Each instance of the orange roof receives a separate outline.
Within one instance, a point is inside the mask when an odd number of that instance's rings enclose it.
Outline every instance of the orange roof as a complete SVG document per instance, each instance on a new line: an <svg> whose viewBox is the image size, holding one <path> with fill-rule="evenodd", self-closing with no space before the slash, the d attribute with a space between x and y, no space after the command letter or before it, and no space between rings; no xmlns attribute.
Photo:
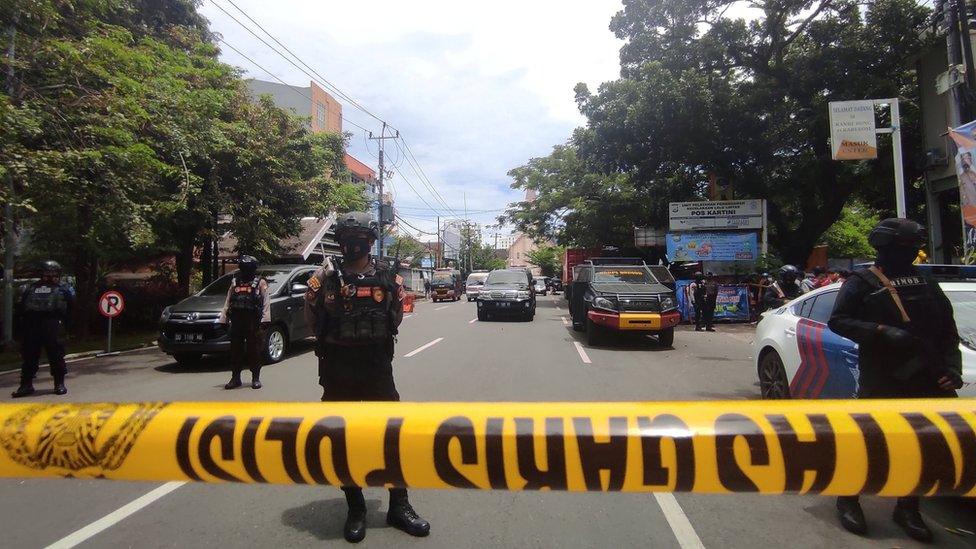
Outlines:
<svg viewBox="0 0 976 549"><path fill-rule="evenodd" d="M351 155L346 152L344 158L347 169L361 179L368 181L374 179L376 176L376 172L368 166Z"/></svg>

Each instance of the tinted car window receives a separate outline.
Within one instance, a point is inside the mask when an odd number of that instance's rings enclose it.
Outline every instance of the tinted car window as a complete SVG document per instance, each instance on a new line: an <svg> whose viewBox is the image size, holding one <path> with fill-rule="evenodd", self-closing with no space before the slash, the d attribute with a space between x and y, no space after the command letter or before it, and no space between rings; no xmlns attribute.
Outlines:
<svg viewBox="0 0 976 549"><path fill-rule="evenodd" d="M976 292L972 291L948 291L944 292L952 304L953 310L953 314L962 343L971 349L976 349Z"/></svg>
<svg viewBox="0 0 976 549"><path fill-rule="evenodd" d="M817 322L827 324L833 310L835 301L837 296L837 292L830 292L819 295L810 310L808 318Z"/></svg>
<svg viewBox="0 0 976 549"><path fill-rule="evenodd" d="M305 285L313 273L313 271L305 271L297 274L292 280L292 284L300 284Z"/></svg>
<svg viewBox="0 0 976 549"><path fill-rule="evenodd" d="M810 312L813 305L817 298L818 297L814 296L801 302L794 306L794 310L799 317L809 318Z"/></svg>
<svg viewBox="0 0 976 549"><path fill-rule="evenodd" d="M263 278L267 281L269 288L269 293L273 294L277 292L281 285L292 271L290 270L264 270L258 269L257 276ZM231 284L235 273L232 273L219 278L201 291L199 295L205 296L222 295L226 295Z"/></svg>
<svg viewBox="0 0 976 549"><path fill-rule="evenodd" d="M642 267L602 267L594 269L594 275L593 282L604 283L614 283L618 282L629 283L655 283L657 281L648 270Z"/></svg>
<svg viewBox="0 0 976 549"><path fill-rule="evenodd" d="M511 271L495 271L490 274L486 280L485 284L489 286L499 284L528 284L529 280L527 275L523 272Z"/></svg>

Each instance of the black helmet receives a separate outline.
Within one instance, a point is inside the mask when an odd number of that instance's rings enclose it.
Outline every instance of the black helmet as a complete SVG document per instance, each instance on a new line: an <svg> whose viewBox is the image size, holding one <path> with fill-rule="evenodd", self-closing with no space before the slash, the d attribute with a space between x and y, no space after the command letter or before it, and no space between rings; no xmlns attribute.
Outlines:
<svg viewBox="0 0 976 549"><path fill-rule="evenodd" d="M871 231L868 239L870 245L876 249L894 245L916 249L924 245L927 239L925 227L913 220L902 218L890 218L884 220Z"/></svg>
<svg viewBox="0 0 976 549"><path fill-rule="evenodd" d="M53 260L45 260L40 262L38 266L38 271L43 274L48 274L50 273L56 276L60 276L62 272L62 268L60 264Z"/></svg>
<svg viewBox="0 0 976 549"><path fill-rule="evenodd" d="M695 279L700 279L704 278L704 274L700 271L696 271L693 276L694 276Z"/></svg>
<svg viewBox="0 0 976 549"><path fill-rule="evenodd" d="M341 240L345 234L353 232L360 232L367 233L372 239L379 239L379 230L377 222L373 220L371 215L366 212L349 212L340 215L336 223L335 234L337 240Z"/></svg>
<svg viewBox="0 0 976 549"><path fill-rule="evenodd" d="M242 255L238 261L240 272L247 276L253 276L256 272L259 263L255 257L248 255Z"/></svg>

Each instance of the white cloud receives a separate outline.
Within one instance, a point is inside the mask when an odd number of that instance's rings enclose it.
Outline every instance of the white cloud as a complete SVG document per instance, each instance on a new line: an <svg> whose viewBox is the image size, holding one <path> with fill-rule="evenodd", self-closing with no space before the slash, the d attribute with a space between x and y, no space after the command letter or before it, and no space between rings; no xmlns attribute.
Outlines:
<svg viewBox="0 0 976 549"><path fill-rule="evenodd" d="M581 80L592 87L617 77L619 43L608 29L611 16L622 8L620 0L543 0L527 1L500 0L493 3L372 1L336 2L233 0L240 7L332 83L402 131L429 178L450 206L460 208L465 193L469 209L498 209L521 197L510 189L506 172L534 156L546 155L552 146L565 140L583 120L576 109L572 87ZM307 85L309 78L250 35L210 2L214 1L246 24L251 24L225 0L209 0L200 8L224 39L289 83ZM425 206L399 175L393 177L398 205L412 208ZM352 153L371 165L376 162L365 148L362 132L347 123L344 129L357 132L350 146ZM245 69L253 78L272 79L225 47L223 59ZM346 103L343 113L348 119L378 132L378 123ZM440 208L405 162L399 168L430 204ZM429 231L436 222L413 218L414 224ZM472 215L477 221L491 223L495 213ZM390 161L396 161L398 152L387 150Z"/></svg>

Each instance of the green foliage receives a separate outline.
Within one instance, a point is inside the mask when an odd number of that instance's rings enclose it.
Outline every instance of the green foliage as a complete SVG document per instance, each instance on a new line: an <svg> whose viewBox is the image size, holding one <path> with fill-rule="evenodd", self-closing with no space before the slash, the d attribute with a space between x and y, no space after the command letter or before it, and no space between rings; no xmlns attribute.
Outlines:
<svg viewBox="0 0 976 549"><path fill-rule="evenodd" d="M841 216L824 234L823 238L828 247L828 255L832 257L853 258L869 258L874 257L876 253L874 249L868 242L869 232L880 223L880 214L861 203L853 202L843 208Z"/></svg>
<svg viewBox="0 0 976 549"><path fill-rule="evenodd" d="M831 159L827 113L829 101L869 98L901 97L904 158L912 159L920 149L915 73L905 60L921 49L929 9L912 0L882 0L861 5L851 0L756 0L751 22L724 16L733 0L633 0L611 20L611 28L625 43L621 50L621 79L602 84L594 94L582 83L576 87L577 102L588 123L576 131L570 143L511 172L516 188L537 188L539 200L516 205L503 218L530 234L554 237L561 245L629 244L633 226L667 227L667 202L704 199L710 174L730 179L738 198L768 198L773 248L788 262L802 264L823 233L838 219L849 198L858 197L875 209L891 209L889 144L881 138L878 162L839 162ZM904 165L908 182L922 176L911 160Z"/></svg>
<svg viewBox="0 0 976 549"><path fill-rule="evenodd" d="M394 256L402 261L409 260L411 267L418 268L421 266L421 260L429 255L427 246L416 239L408 235L398 235L394 237L393 242L387 249L387 254Z"/></svg>
<svg viewBox="0 0 976 549"><path fill-rule="evenodd" d="M561 272L563 256L566 248L559 246L541 246L535 250L531 251L526 254L530 264L540 267L542 276L555 276Z"/></svg>

